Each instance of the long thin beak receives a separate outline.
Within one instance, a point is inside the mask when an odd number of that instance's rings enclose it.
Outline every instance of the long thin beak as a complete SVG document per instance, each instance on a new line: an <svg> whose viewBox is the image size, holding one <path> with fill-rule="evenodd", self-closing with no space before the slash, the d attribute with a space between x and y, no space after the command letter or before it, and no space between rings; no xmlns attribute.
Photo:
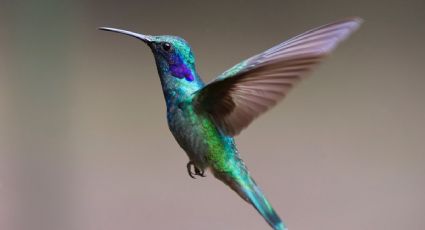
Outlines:
<svg viewBox="0 0 425 230"><path fill-rule="evenodd" d="M152 42L152 37L147 35L144 35L136 33L133 32L120 29L113 28L107 27L100 27L99 29L101 30L114 32L123 34L134 37L143 41L146 43L148 43Z"/></svg>

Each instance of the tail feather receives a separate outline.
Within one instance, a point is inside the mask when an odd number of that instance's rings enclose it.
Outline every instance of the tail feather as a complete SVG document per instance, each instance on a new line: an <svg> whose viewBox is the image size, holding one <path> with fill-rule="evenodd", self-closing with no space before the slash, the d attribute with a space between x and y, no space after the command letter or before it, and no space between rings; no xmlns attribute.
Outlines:
<svg viewBox="0 0 425 230"><path fill-rule="evenodd" d="M255 183L256 182L252 181L253 182L252 187L247 189L246 193L250 199L250 202L265 219L275 230L287 230L282 221L271 205L265 197L259 188Z"/></svg>
<svg viewBox="0 0 425 230"><path fill-rule="evenodd" d="M242 175L234 176L216 172L213 172L215 176L226 184L237 193L246 201L252 205L263 217L274 230L288 230L280 218L254 181L249 175L246 171Z"/></svg>

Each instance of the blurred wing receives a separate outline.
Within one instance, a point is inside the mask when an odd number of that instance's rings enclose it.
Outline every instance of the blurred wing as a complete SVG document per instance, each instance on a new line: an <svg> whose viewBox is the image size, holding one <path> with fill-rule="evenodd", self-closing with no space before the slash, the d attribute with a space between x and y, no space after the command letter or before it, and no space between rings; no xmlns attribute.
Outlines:
<svg viewBox="0 0 425 230"><path fill-rule="evenodd" d="M225 134L233 136L238 134L252 122L257 117L272 107L287 94L294 84L298 82L318 63L337 46L337 44L346 38L354 31L358 28L362 21L360 18L352 18L325 25L306 32L246 60L236 65L222 74L215 80L207 85L197 93L194 104L198 110L205 112L212 118L215 123Z"/></svg>

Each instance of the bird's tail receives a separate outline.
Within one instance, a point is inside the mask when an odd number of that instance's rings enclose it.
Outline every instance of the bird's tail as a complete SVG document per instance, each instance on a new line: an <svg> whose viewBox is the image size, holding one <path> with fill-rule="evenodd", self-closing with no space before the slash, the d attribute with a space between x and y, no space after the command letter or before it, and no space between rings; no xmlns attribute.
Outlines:
<svg viewBox="0 0 425 230"><path fill-rule="evenodd" d="M230 175L218 172L213 170L215 176L226 184L241 196L244 200L253 205L256 209L263 217L274 230L288 230L280 218L259 188L253 179L252 179L247 171L243 169L238 175Z"/></svg>

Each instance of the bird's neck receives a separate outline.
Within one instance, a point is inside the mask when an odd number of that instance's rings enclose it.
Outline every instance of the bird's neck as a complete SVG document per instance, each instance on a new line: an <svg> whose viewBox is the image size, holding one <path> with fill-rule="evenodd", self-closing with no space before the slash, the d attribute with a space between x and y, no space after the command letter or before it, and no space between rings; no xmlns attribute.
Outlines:
<svg viewBox="0 0 425 230"><path fill-rule="evenodd" d="M178 104L182 102L192 98L193 94L204 86L204 82L202 81L197 73L194 65L185 65L183 62L178 65L170 66L157 60L158 73L160 77L162 87L167 106L169 108Z"/></svg>

